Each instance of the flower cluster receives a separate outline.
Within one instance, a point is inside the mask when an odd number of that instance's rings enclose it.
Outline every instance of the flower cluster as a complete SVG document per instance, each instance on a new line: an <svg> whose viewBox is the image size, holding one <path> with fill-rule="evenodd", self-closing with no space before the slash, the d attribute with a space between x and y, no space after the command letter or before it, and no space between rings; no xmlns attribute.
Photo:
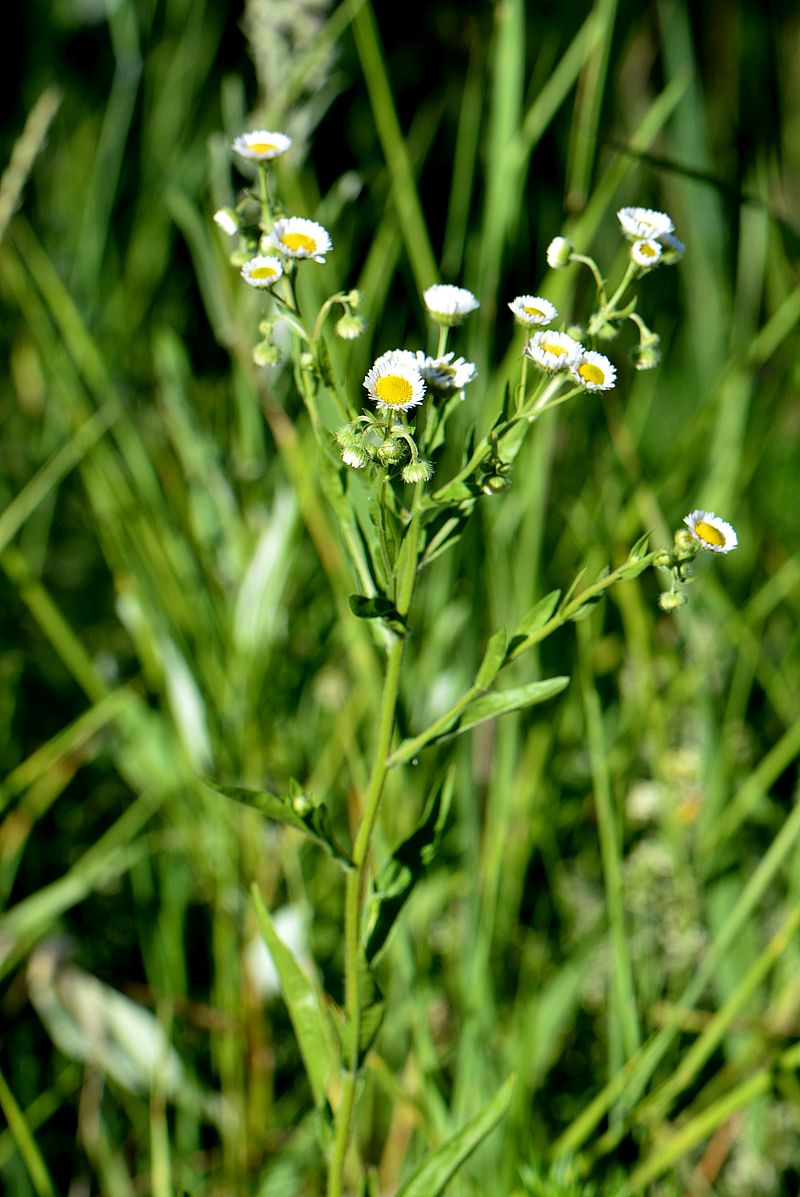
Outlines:
<svg viewBox="0 0 800 1197"><path fill-rule="evenodd" d="M701 551L706 551L718 554L727 554L738 546L738 536L732 525L712 512L696 508L683 519L684 527L675 532L672 550L659 554L654 564L670 573L671 587L660 595L659 604L664 611L673 612L687 602L683 589L693 578L693 561Z"/></svg>
<svg viewBox="0 0 800 1197"><path fill-rule="evenodd" d="M636 370L650 370L660 362L659 337L649 329L636 308L636 297L630 299L627 292L631 284L658 266L678 263L685 252L685 247L675 234L673 221L666 213L641 206L622 207L617 213L620 228L628 243L628 264L625 274L614 292L609 297L606 282L593 258L577 252L572 242L564 236L554 237L547 249L547 261L552 270L563 269L572 262L583 263L591 270L596 285L598 306L588 321L587 332L591 338L612 339L617 335L623 322L629 319L639 330L639 343L630 353Z"/></svg>
<svg viewBox="0 0 800 1197"><path fill-rule="evenodd" d="M433 442L437 428L442 428L449 412L447 397L455 397L457 401L464 397L464 389L476 376L475 365L445 348L449 331L479 307L479 301L471 291L455 286L439 284L427 288L422 297L431 319L440 327L439 352L432 356L421 350L392 349L380 355L366 374L363 384L369 399L375 406L375 412L368 411L338 430L336 438L345 464L357 470L373 463L385 471L399 469L402 480L409 483L427 482L433 474L432 464L421 456L416 434L409 422L409 414L422 405L427 395L432 394L445 403L432 403L427 410L424 434L426 445Z"/></svg>
<svg viewBox="0 0 800 1197"><path fill-rule="evenodd" d="M254 348L254 359L259 366L276 365L281 359L281 353L271 341L272 331L280 318L302 339L309 343L314 338L297 318L291 276L303 260L323 264L333 248L331 236L321 224L305 217L285 215L273 198L270 171L275 160L288 153L293 143L285 133L260 129L238 135L232 143L232 150L256 169L257 191L245 190L236 207L219 209L212 217L223 234L239 237L239 245L230 260L240 268L240 276L248 286L272 294L276 314L259 325L265 339ZM337 336L350 341L363 333L366 323L354 311L360 301L358 291L333 295L323 306L318 328L334 303L339 303L344 310L335 327Z"/></svg>
<svg viewBox="0 0 800 1197"><path fill-rule="evenodd" d="M606 355L585 348L582 344L564 332L543 331L535 333L525 346L524 353L543 371L553 374L566 371L578 386L591 391L604 391L615 387L617 371Z"/></svg>
<svg viewBox="0 0 800 1197"><path fill-rule="evenodd" d="M630 244L630 259L642 272L652 269L658 265L674 264L681 259L685 251L685 247L675 234L673 221L666 213L638 206L621 208L616 214L623 234Z"/></svg>

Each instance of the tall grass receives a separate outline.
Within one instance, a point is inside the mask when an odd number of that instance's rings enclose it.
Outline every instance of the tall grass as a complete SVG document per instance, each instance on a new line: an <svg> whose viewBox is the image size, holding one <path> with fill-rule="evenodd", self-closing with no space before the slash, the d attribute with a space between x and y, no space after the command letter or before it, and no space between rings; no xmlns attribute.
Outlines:
<svg viewBox="0 0 800 1197"><path fill-rule="evenodd" d="M286 794L291 781L330 808L337 840L349 844L370 779L386 639L346 604L370 579L350 567L363 533L335 510L291 370L257 368L251 355L262 308L231 267L210 213L235 197L228 143L246 127L289 128L303 149L279 176L287 206L330 227L336 247L324 269L301 276L300 304L311 313L335 287L361 289L368 334L352 344L330 339L331 370L356 400L366 368L388 345L424 343L420 290L440 277L473 288L482 305L457 348L479 366L436 475L447 478L468 425L482 435L517 372L522 344L505 312L514 293L540 290L577 321L592 298L580 271L547 272L544 247L559 232L621 273L623 252L613 212L625 202L668 208L689 248L680 267L645 280L640 308L662 335L662 367L636 374L614 342L622 379L615 391L546 413L522 447L507 492L479 500L461 541L421 572L411 615L395 742L410 741L471 687L492 632L516 624L545 593L619 564L644 532L660 547L694 506L724 511L740 531L738 552L700 567L685 610L662 614L652 572L610 588L589 619L562 627L510 667L508 686L569 674L571 685L547 706L507 715L389 769L373 846L375 871L417 824L430 792L453 785L439 856L419 881L377 969L387 1013L357 1089L346 1173L351 1191L392 1193L503 1091L508 1111L450 1182L454 1194L790 1194L798 1182L798 714L797 379L797 98L789 50L798 22L786 12L775 34L743 4L700 13L682 0L639 8L606 2L557 17L514 0L469 10L439 4L420 16L419 41L366 1L301 12L287 33L280 5L248 5L243 37L223 5L176 0L144 6L122 0L101 24L39 31L41 42L97 60L96 85L62 79L60 108L31 65L29 109L8 132L9 165L0 188L0 270L10 382L5 390L0 554L5 614L0 862L2 1188L10 1194L299 1194L324 1191L325 1136L286 1002L256 968L262 932L295 923L315 988L343 1006L342 873L323 848L209 787L208 781ZM339 417L323 402L321 424L334 432Z"/></svg>

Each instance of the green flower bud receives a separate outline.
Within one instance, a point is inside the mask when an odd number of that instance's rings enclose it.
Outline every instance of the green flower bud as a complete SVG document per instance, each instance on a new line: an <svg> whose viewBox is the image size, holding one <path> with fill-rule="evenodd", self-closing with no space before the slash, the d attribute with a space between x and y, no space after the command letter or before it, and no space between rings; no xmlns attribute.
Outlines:
<svg viewBox="0 0 800 1197"><path fill-rule="evenodd" d="M354 340L361 336L364 332L366 327L366 323L362 317L354 314L344 314L337 322L335 326L335 332L342 340Z"/></svg>
<svg viewBox="0 0 800 1197"><path fill-rule="evenodd" d="M659 596L658 602L661 609L666 612L673 612L686 604L687 600L684 594L678 591L671 590L671 591L662 592Z"/></svg>
<svg viewBox="0 0 800 1197"><path fill-rule="evenodd" d="M271 367L278 365L281 360L281 355L280 350L269 341L265 340L257 343L253 350L253 359L256 364L260 366Z"/></svg>
<svg viewBox="0 0 800 1197"><path fill-rule="evenodd" d="M402 480L408 483L428 482L433 477L433 468L430 462L418 458L404 466L401 472Z"/></svg>

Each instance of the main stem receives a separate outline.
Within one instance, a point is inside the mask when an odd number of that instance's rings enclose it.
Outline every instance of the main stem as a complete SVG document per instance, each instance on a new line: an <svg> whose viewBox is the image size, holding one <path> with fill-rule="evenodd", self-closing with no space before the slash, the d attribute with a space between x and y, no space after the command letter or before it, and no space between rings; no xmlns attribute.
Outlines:
<svg viewBox="0 0 800 1197"><path fill-rule="evenodd" d="M369 846L382 795L393 735L405 638L397 636L389 652L383 688L374 758L352 854L354 868L347 875L345 901L345 1008L347 1024L348 1069L343 1074L340 1101L335 1117L335 1133L328 1173L328 1197L342 1197L346 1151L348 1146L359 1066L360 1009L358 971L361 948L361 916ZM418 554L419 515L414 514L405 535L411 539L402 574L397 579L395 605L400 616L407 616L413 594Z"/></svg>

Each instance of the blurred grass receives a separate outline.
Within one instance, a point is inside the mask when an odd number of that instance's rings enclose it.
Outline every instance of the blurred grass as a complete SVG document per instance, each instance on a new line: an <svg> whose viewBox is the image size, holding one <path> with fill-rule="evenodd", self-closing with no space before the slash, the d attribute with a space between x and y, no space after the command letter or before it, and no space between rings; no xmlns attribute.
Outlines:
<svg viewBox="0 0 800 1197"><path fill-rule="evenodd" d="M233 195L226 142L250 122L296 120L307 156L281 178L293 210L331 222L336 252L301 297L310 310L332 285L364 287L369 339L329 349L354 401L368 362L390 344L420 344L418 289L438 277L475 288L483 308L458 348L480 366L460 422L488 422L520 352L503 312L514 292L543 289L568 320L586 310L585 278L545 273L544 247L562 231L610 268L622 258L613 211L638 201L669 209L689 250L681 266L642 285L642 308L664 339L664 365L653 375L635 375L618 343L619 393L548 416L519 456L509 493L481 504L462 543L422 575L405 683L402 734L414 734L470 684L488 636L587 564L591 577L649 528L662 544L689 508L706 505L732 519L742 547L699 577L686 612L661 616L650 575L618 587L576 635L565 629L515 668L519 681L571 671L572 686L542 717L511 716L457 742L455 810L443 857L414 897L381 970L391 1015L371 1058L358 1135L385 1192L485 1102L511 1070L522 1077L509 1116L453 1182L453 1193L533 1192L519 1166L546 1172L553 1151L606 1192L790 1193L798 1182L797 812L799 559L793 497L798 465L797 91L788 55L797 17L781 12L776 33L747 6L606 3L533 16L521 0L469 10L442 3L423 12L415 36L378 7L348 1L326 16L296 6L291 69L277 83L257 46L288 35L269 5L246 9L263 94L256 97L241 35L223 6L174 0L143 6L124 0L96 25L76 2L37 37L97 61L104 95L66 78L58 114L33 65L24 94L49 97L18 143L0 191L0 214L22 202L0 245L0 287L7 311L2 496L4 780L0 800L3 1131L0 1174L13 1197L94 1187L105 1193L294 1194L316 1191L319 1166L307 1086L284 1007L257 993L247 950L257 931L248 888L255 881L270 909L298 905L324 985L341 1000L341 899L337 877L320 853L208 792L198 775L281 790L293 776L330 804L344 832L363 787L381 678L375 642L345 610L351 579L337 519L308 463L314 443L288 373L257 371L249 357L260 309L232 272L209 214ZM197 1083L224 1096L231 1116L214 1127L195 1109L172 1109L163 1091L129 1093L89 1056L69 1065L28 1000L25 968L55 941L67 942L82 968L156 1013ZM382 851L409 831L441 765L439 749L390 777L378 843Z"/></svg>

